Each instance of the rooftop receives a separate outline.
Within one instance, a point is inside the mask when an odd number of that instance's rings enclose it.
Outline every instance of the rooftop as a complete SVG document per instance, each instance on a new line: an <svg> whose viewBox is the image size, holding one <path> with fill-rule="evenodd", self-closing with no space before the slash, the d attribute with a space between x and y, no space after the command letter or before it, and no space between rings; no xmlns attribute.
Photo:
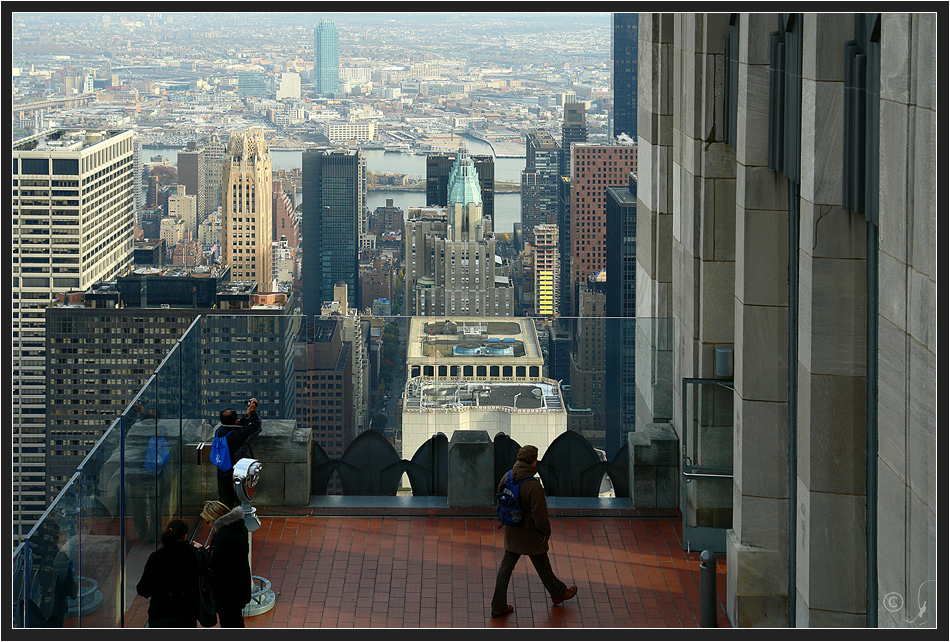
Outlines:
<svg viewBox="0 0 950 642"><path fill-rule="evenodd" d="M699 627L699 553L681 551L681 519L674 517L615 516L593 517L554 516L550 555L556 574L566 583L578 585L578 597L554 607L528 560L520 560L509 587L509 601L515 608L513 615L491 619L489 604L503 548L503 534L492 517L456 517L430 510L424 515L332 515L316 507L309 514L261 516L262 527L253 534L252 572L269 580L277 597L273 609L244 621L248 628L433 628L528 628ZM147 619L147 600L132 596L125 627L142 627ZM718 627L729 627L725 614L725 564L718 561ZM153 546L136 542L128 558L131 565L138 556L143 564ZM203 528L194 537L203 543L209 533ZM96 626L88 616L83 618L83 627ZM136 578L130 577L128 590L133 591Z"/></svg>

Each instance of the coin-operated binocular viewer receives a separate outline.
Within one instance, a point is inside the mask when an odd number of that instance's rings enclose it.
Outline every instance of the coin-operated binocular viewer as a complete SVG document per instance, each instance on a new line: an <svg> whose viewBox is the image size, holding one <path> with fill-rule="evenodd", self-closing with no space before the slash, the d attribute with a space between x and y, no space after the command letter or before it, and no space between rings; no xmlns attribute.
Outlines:
<svg viewBox="0 0 950 642"><path fill-rule="evenodd" d="M249 567L253 568L251 559L253 532L261 527L261 523L256 513L256 509L251 506L259 482L262 465L257 459L243 458L234 465L232 472L232 479L238 497L245 514L244 518L248 533L248 557ZM276 597L269 580L252 574L252 593L250 602L246 605L243 611L243 617L250 617L267 612L275 605Z"/></svg>

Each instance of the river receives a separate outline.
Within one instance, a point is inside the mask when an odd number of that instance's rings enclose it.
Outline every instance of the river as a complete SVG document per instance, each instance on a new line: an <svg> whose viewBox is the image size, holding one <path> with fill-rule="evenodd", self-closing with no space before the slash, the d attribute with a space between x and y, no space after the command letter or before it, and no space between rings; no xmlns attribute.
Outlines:
<svg viewBox="0 0 950 642"><path fill-rule="evenodd" d="M362 150L369 171L381 173L400 173L424 178L426 174L426 156L422 154L387 153L383 150ZM520 221L521 198L520 192L495 194L495 213L494 230L498 233L511 233L515 222ZM410 207L425 206L425 193L390 190L375 190L367 192L367 207L371 210L386 204L386 199L391 198L396 206L406 211ZM520 183L521 173L525 166L525 158L495 157L495 177L497 181ZM273 170L290 170L301 167L302 151L270 150ZM165 156L173 166L177 166L178 148L169 147L155 148L151 147L142 149L142 162L148 162L152 157ZM465 143L470 153L477 155L492 155L492 150L489 145L477 139L465 136ZM297 199L300 203L303 195L298 193Z"/></svg>

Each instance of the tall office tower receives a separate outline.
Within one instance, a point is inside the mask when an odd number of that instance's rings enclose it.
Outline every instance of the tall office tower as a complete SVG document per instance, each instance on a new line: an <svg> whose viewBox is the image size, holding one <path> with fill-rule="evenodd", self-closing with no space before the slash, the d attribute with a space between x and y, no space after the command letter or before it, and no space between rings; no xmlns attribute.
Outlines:
<svg viewBox="0 0 950 642"><path fill-rule="evenodd" d="M407 315L433 315L470 314L482 316L514 316L514 295L508 267L495 255L495 240L493 235L485 230L479 181L472 159L462 148L458 153L449 177L446 208L410 209L405 236L406 273L405 280L405 307Z"/></svg>
<svg viewBox="0 0 950 642"><path fill-rule="evenodd" d="M560 145L560 159L559 172L561 176L572 176L572 154L571 149L573 144L586 143L588 138L588 128L586 120L586 108L584 103L565 102L562 129L562 135Z"/></svg>
<svg viewBox="0 0 950 642"><path fill-rule="evenodd" d="M535 227L533 233L535 240L534 250L535 308L535 313L540 316L549 317L558 314L559 304L559 287L560 261L558 243L558 226L554 224L543 224Z"/></svg>
<svg viewBox="0 0 950 642"><path fill-rule="evenodd" d="M197 213L198 219L195 223L195 228L206 215L206 205L207 191L206 187L207 173L205 153L203 148L199 148L196 142L190 141L187 145L187 149L178 152L178 183L185 186L185 193L196 197Z"/></svg>
<svg viewBox="0 0 950 642"><path fill-rule="evenodd" d="M336 316L315 319L312 323L303 327L296 343L294 366L297 388L295 415L298 422L311 430L314 442L324 450L330 459L339 459L356 434L353 399L353 345L343 341L343 318Z"/></svg>
<svg viewBox="0 0 950 642"><path fill-rule="evenodd" d="M226 146L221 140L217 133L212 133L208 140L204 142L205 170L205 210L202 216L214 213L222 204L222 170Z"/></svg>
<svg viewBox="0 0 950 642"><path fill-rule="evenodd" d="M313 72L315 97L331 93L336 93L340 91L339 50L339 36L337 28L331 20L322 20L314 30L314 65Z"/></svg>
<svg viewBox="0 0 950 642"><path fill-rule="evenodd" d="M612 18L612 82L613 90L612 113L612 136L616 138L622 134L629 136L635 144L637 140L637 105L638 35L639 13L613 13Z"/></svg>
<svg viewBox="0 0 950 642"><path fill-rule="evenodd" d="M606 297L607 335L612 338L607 344L605 380L607 388L607 398L612 400L606 411L606 439L605 450L610 459L625 442L627 433L635 429L636 417L635 342L637 329L636 310L637 189L636 174L630 173L627 187L610 187L606 188L606 271L608 275Z"/></svg>
<svg viewBox="0 0 950 642"><path fill-rule="evenodd" d="M293 200L284 188L283 182L275 179L272 183L272 206L273 228L272 237L275 241L279 241L283 235L286 239L289 247L294 249L298 248L299 228L300 221L296 214Z"/></svg>
<svg viewBox="0 0 950 642"><path fill-rule="evenodd" d="M428 155L426 163L426 205L433 206L446 207L448 203L448 184L449 176L456 161L457 154L440 154ZM488 155L471 156L478 179L481 193L483 218L494 220L494 156ZM495 229L492 224L491 230Z"/></svg>
<svg viewBox="0 0 950 642"><path fill-rule="evenodd" d="M145 200L144 169L142 161L142 142L140 137L136 135L133 140L133 180L132 184L134 209L137 228L141 229L141 223L142 213L145 206Z"/></svg>
<svg viewBox="0 0 950 642"><path fill-rule="evenodd" d="M238 73L238 98L252 97L264 99L270 97L267 88L267 78L263 72L255 71L243 71Z"/></svg>
<svg viewBox="0 0 950 642"><path fill-rule="evenodd" d="M192 240L196 238L198 233L198 196L186 194L186 186L178 184L175 194L169 196L167 207L167 219L177 220L182 222L183 233L179 240Z"/></svg>
<svg viewBox="0 0 950 642"><path fill-rule="evenodd" d="M50 491L54 496L116 416L120 415L199 314L204 317L203 333L221 340L208 340L202 355L204 364L198 396L209 420L238 399L255 396L262 402L261 413L266 419L290 419L294 418L293 341L298 325L290 314L295 302L285 294L258 294L255 287L229 283L229 268L198 268L162 271L140 270L110 281L99 281L85 291L66 294L46 310L48 330L47 387ZM230 341L232 330L251 340L240 345ZM236 359L243 359L241 382L233 375ZM154 396L144 401L147 410L156 410ZM85 347L80 354L75 349L77 340ZM199 409L186 408L188 414Z"/></svg>
<svg viewBox="0 0 950 642"><path fill-rule="evenodd" d="M276 94L276 99L279 101L286 98L291 99L297 99L301 98L300 75L294 72L283 72L280 76L279 85Z"/></svg>
<svg viewBox="0 0 950 642"><path fill-rule="evenodd" d="M45 309L56 293L87 288L97 280L114 278L129 268L133 257L134 198L133 191L134 144L132 131L94 131L55 129L13 142L13 203L12 226L13 254L13 339L11 416L13 488L11 510L15 540L26 533L50 503L46 490L47 447L45 430L46 422L46 330Z"/></svg>
<svg viewBox="0 0 950 642"><path fill-rule="evenodd" d="M558 241L560 269L559 278L559 314L563 317L577 316L572 306L571 255L571 199L572 185L570 176L559 176L557 222L559 230L559 237Z"/></svg>
<svg viewBox="0 0 950 642"><path fill-rule="evenodd" d="M576 302L576 285L584 283L589 275L606 267L605 240L606 236L605 191L608 186L627 186L630 172L636 172L636 145L615 145L575 144L574 149L572 202L571 209L571 261L572 301Z"/></svg>
<svg viewBox="0 0 950 642"><path fill-rule="evenodd" d="M605 435L607 399L605 384L606 350L607 338L605 312L607 275L603 269L588 276L578 289L578 316L574 324L574 334L570 359L570 384L571 400L568 407L568 429L581 432L595 448L603 449L605 445Z"/></svg>
<svg viewBox="0 0 950 642"><path fill-rule="evenodd" d="M267 292L272 290L272 183L271 160L262 132L255 128L231 133L222 173L224 196L222 228L223 262L232 267L232 278L237 281L258 281L260 291Z"/></svg>
<svg viewBox="0 0 950 642"><path fill-rule="evenodd" d="M526 166L522 172L521 205L521 222L526 242L534 244L534 230L537 225L557 222L558 186L560 148L553 136L541 130L529 132L526 138Z"/></svg>
<svg viewBox="0 0 950 642"><path fill-rule="evenodd" d="M359 250L362 233L362 219L366 196L366 161L359 150L323 150L305 151L302 158L303 220L301 241L304 246L302 263L303 313L307 320L320 315L323 303L334 299L334 286L342 280L348 287L348 305L355 308L358 301Z"/></svg>

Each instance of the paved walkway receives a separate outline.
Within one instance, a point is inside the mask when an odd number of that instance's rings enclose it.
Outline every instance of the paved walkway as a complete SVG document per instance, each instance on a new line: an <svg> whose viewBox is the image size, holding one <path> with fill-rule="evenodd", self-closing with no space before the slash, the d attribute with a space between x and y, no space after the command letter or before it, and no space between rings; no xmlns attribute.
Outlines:
<svg viewBox="0 0 950 642"><path fill-rule="evenodd" d="M520 559L509 588L509 601L516 609L509 617L491 619L489 605L504 539L495 519L478 517L388 516L384 517L292 516L262 518L262 528L254 533L253 574L268 578L278 596L273 610L245 621L248 627L280 628L487 627L586 627L698 627L699 554L682 552L680 518L564 517L554 518L551 557L555 572L565 583L578 585L577 597L556 607L552 604L528 559ZM725 559L718 566L718 626L729 627L725 614ZM147 603L136 597L127 626L141 626ZM203 529L195 538L202 542L207 534Z"/></svg>

